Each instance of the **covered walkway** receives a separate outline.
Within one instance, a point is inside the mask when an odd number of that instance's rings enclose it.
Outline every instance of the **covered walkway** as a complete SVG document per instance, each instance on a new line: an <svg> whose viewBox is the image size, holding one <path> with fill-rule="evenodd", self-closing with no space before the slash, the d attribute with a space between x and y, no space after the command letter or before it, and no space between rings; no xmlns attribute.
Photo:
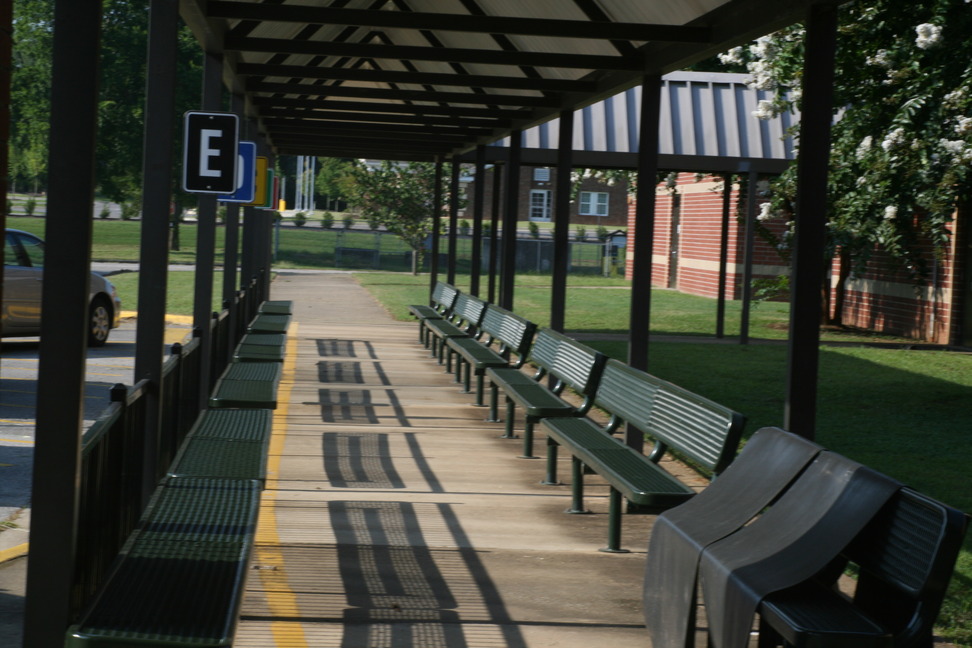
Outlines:
<svg viewBox="0 0 972 648"><path fill-rule="evenodd" d="M273 284L273 298L294 300L294 315L275 425L257 542L236 644L239 648L358 647L496 647L581 646L643 647L649 644L640 611L645 551L653 516L633 515L625 522L623 544L631 554L598 553L606 538L606 494L592 478L588 499L593 515L567 515L569 486L541 486L542 461L518 459L520 442L501 439L502 425L484 422L485 415L417 343L415 323L394 322L349 274L280 274Z"/></svg>

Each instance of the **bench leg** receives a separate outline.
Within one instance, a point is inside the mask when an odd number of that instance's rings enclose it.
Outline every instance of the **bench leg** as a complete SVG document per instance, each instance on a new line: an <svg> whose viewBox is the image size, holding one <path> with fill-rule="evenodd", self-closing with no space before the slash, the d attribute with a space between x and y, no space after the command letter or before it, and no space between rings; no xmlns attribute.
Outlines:
<svg viewBox="0 0 972 648"><path fill-rule="evenodd" d="M490 389L490 408L487 420L489 422L499 422L498 413L498 394L499 390L497 385L491 382Z"/></svg>
<svg viewBox="0 0 972 648"><path fill-rule="evenodd" d="M505 434L500 438L505 438L512 439L517 438L514 431L515 404L512 399L507 398L506 405L507 403L507 412L505 424Z"/></svg>
<svg viewBox="0 0 972 648"><path fill-rule="evenodd" d="M622 509L622 497L619 491L612 487L609 498L608 545L598 551L609 553L628 553L629 551L620 547L621 535Z"/></svg>
<svg viewBox="0 0 972 648"><path fill-rule="evenodd" d="M525 420L523 438L523 454L518 458L534 459L538 458L533 453L533 440L534 422L532 417L526 415Z"/></svg>
<svg viewBox="0 0 972 648"><path fill-rule="evenodd" d="M452 363L453 354L451 348L450 349L446 343L446 340L443 340L443 346L442 344L443 352L445 357L446 365L446 373L453 373L453 361ZM456 362L457 375L458 375L459 361L458 358ZM455 381L458 382L458 379Z"/></svg>
<svg viewBox="0 0 972 648"><path fill-rule="evenodd" d="M546 441L547 445L546 470L546 477L540 484L547 485L559 485L557 478L557 462L559 445L552 438L548 436Z"/></svg>
<svg viewBox="0 0 972 648"><path fill-rule="evenodd" d="M484 377L481 373L477 377L476 398L475 405L479 407L484 406Z"/></svg>
<svg viewBox="0 0 972 648"><path fill-rule="evenodd" d="M472 367L471 363L465 362L464 364L464 370L462 374L463 393L467 394L472 393L471 384ZM458 376L459 368L457 365L457 378ZM457 362L461 361L457 357Z"/></svg>
<svg viewBox="0 0 972 648"><path fill-rule="evenodd" d="M573 514L588 514L591 512L585 509L583 504L584 490L583 463L576 457L572 457L572 482L571 486L572 498L571 508L567 509L566 513Z"/></svg>

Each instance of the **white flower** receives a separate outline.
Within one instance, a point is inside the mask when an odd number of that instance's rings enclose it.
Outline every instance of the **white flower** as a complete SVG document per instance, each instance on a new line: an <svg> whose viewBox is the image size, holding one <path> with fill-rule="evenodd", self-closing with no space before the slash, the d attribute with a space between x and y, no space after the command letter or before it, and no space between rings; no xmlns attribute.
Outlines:
<svg viewBox="0 0 972 648"><path fill-rule="evenodd" d="M939 146L947 152L955 155L959 155L964 153L966 146L965 140L949 140L944 138L939 140Z"/></svg>
<svg viewBox="0 0 972 648"><path fill-rule="evenodd" d="M750 113L755 117L762 120L769 120L775 116L775 112L772 101L764 99L758 101L757 109Z"/></svg>
<svg viewBox="0 0 972 648"><path fill-rule="evenodd" d="M921 49L929 49L939 44L942 39L941 33L942 27L928 23L923 23L915 28L917 35L915 43Z"/></svg>
<svg viewBox="0 0 972 648"><path fill-rule="evenodd" d="M959 87L945 95L942 102L949 107L957 107L967 95L967 87Z"/></svg>
<svg viewBox="0 0 972 648"><path fill-rule="evenodd" d="M759 58L772 58L776 53L777 49L773 35L765 35L758 38L754 44L750 46L750 52L755 56Z"/></svg>
<svg viewBox="0 0 972 648"><path fill-rule="evenodd" d="M728 65L733 64L744 64L743 53L744 49L740 46L737 46L724 53L719 54L718 57L721 62Z"/></svg>
<svg viewBox="0 0 972 648"><path fill-rule="evenodd" d="M972 132L972 117L961 117L957 119L957 123L955 127L955 132L960 135Z"/></svg>
<svg viewBox="0 0 972 648"><path fill-rule="evenodd" d="M903 128L899 127L887 135L887 136L881 143L883 150L888 151L897 145L903 143L905 133Z"/></svg>
<svg viewBox="0 0 972 648"><path fill-rule="evenodd" d="M862 140L857 148L856 153L856 158L859 160L863 158L871 149L873 144L873 137L869 135L862 139Z"/></svg>
<svg viewBox="0 0 972 648"><path fill-rule="evenodd" d="M764 222L773 218L773 214L771 212L771 203L765 202L760 205L760 212L756 217L759 222Z"/></svg>
<svg viewBox="0 0 972 648"><path fill-rule="evenodd" d="M889 205L885 207L884 214L884 220L893 220L897 215L898 210L897 206L893 205Z"/></svg>
<svg viewBox="0 0 972 648"><path fill-rule="evenodd" d="M866 58L866 64L888 68L891 64L889 53L886 49L880 49L872 56Z"/></svg>

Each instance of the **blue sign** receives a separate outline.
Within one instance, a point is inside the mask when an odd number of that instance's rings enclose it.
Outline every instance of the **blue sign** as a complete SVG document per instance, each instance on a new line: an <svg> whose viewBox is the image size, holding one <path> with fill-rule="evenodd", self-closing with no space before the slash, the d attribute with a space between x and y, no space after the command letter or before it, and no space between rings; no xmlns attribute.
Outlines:
<svg viewBox="0 0 972 648"><path fill-rule="evenodd" d="M241 141L239 143L237 169L237 189L231 194L225 194L217 197L219 202L250 203L254 201L256 190L256 146L255 142Z"/></svg>

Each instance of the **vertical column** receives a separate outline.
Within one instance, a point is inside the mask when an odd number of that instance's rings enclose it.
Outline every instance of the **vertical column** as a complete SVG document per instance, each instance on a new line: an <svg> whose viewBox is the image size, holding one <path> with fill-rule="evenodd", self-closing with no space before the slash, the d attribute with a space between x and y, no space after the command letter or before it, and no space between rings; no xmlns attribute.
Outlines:
<svg viewBox="0 0 972 648"><path fill-rule="evenodd" d="M197 242L194 290L193 325L200 337L200 350L203 360L200 364L199 387L199 408L205 407L210 391L211 321L213 290L215 244L216 196L212 194L199 194L197 213ZM203 72L202 107L204 111L219 111L221 107L222 65L222 54L206 51Z"/></svg>
<svg viewBox="0 0 972 648"><path fill-rule="evenodd" d="M453 156L451 163L450 188L449 231L448 234L448 263L447 274L449 283L455 284L457 257L458 211L459 207L459 181L461 165L458 156Z"/></svg>
<svg viewBox="0 0 972 648"><path fill-rule="evenodd" d="M754 171L750 170L748 174L746 206L746 217L744 233L744 263L741 300L740 344L748 344L752 295L753 263L756 223L756 205L758 174Z"/></svg>
<svg viewBox="0 0 972 648"><path fill-rule="evenodd" d="M732 174L724 174L723 179L724 183L721 226L720 235L720 257L717 292L717 308L716 337L720 339L724 337L726 301L725 293L727 280L728 250L728 239L731 213Z"/></svg>
<svg viewBox="0 0 972 648"><path fill-rule="evenodd" d="M803 107L800 138L801 144L798 162L798 186L796 202L796 229L793 261L789 343L788 347L787 390L784 419L786 429L810 439L815 437L817 386L819 363L819 329L821 314L821 285L825 270L824 251L826 235L827 186L833 99L834 64L836 44L837 12L836 6L815 4L811 7L807 27L804 69Z"/></svg>
<svg viewBox="0 0 972 648"><path fill-rule="evenodd" d="M556 174L556 191L554 221L554 257L552 277L551 311L550 324L551 328L558 331L564 331L566 304L566 290L569 256L569 231L570 209L571 177L573 162L573 145L574 111L566 110L560 113L557 169Z"/></svg>
<svg viewBox="0 0 972 648"><path fill-rule="evenodd" d="M439 265L439 249L440 245L442 200L443 168L444 164L442 158L437 158L435 167L434 188L432 222L431 243L430 276L430 296L438 279ZM421 267L415 270L421 270Z"/></svg>
<svg viewBox="0 0 972 648"><path fill-rule="evenodd" d="M490 237L488 267L488 301L496 304L498 256L499 252L499 240L502 182L501 165L495 164L492 171L493 178Z"/></svg>
<svg viewBox="0 0 972 648"><path fill-rule="evenodd" d="M645 370L648 366L648 345L650 321L652 276L652 260L654 237L655 198L658 158L661 77L656 75L646 75L642 83L638 161L638 175L636 195L635 230L632 251L634 257L632 271L632 299L630 314L628 363L635 368Z"/></svg>
<svg viewBox="0 0 972 648"><path fill-rule="evenodd" d="M64 634L71 620L71 594L77 530L80 447L86 352L90 261L95 179L95 165L102 0L59 0L55 3L50 131L46 258L41 309L58 317L43 317L39 358L32 498L31 551L27 579L24 644L33 648L63 647Z"/></svg>
<svg viewBox="0 0 972 648"><path fill-rule="evenodd" d="M177 41L179 21L178 0L152 0L150 13L144 134L142 211L138 294L139 298L139 319L136 334L135 367L134 380L150 380L154 388L146 396L146 422L142 479L142 502L146 503L156 484L159 459L162 379L167 286L169 219L173 157L173 143Z"/></svg>
<svg viewBox="0 0 972 648"><path fill-rule="evenodd" d="M470 291L472 295L479 296L480 290L480 284L482 249L482 230L485 195L485 165L486 149L485 145L478 145L476 155L475 188L473 211L472 242Z"/></svg>
<svg viewBox="0 0 972 648"><path fill-rule="evenodd" d="M8 187L10 123L10 104L12 61L12 29L13 11L12 2L2 2L0 6L0 195L5 199L0 208L0 230L5 230L7 213L6 202ZM0 297L2 297L2 267L0 267Z"/></svg>
<svg viewBox="0 0 972 648"><path fill-rule="evenodd" d="M522 149L522 130L513 130L510 136L510 142L509 161L506 170L506 189L504 197L504 205L502 235L502 251L500 265L500 306L509 310L513 310L516 269L517 228L519 206L519 196Z"/></svg>

